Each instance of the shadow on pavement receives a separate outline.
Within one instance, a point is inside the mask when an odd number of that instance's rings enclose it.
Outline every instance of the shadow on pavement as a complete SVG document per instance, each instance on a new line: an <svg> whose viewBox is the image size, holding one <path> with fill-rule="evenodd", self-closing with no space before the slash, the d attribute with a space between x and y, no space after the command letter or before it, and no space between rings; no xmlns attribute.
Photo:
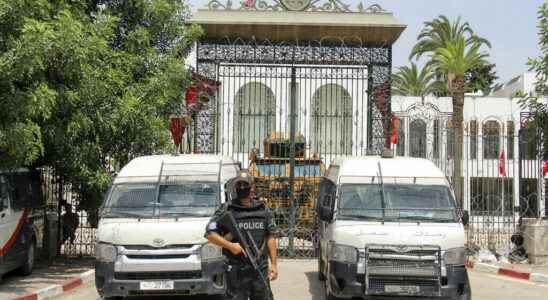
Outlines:
<svg viewBox="0 0 548 300"><path fill-rule="evenodd" d="M28 276L20 276L16 271L5 274L2 277L0 283L0 299L7 299L25 295L54 284L58 284L79 274L93 268L93 260L89 259L77 259L65 258L55 260L50 264L43 261L38 261L32 274Z"/></svg>
<svg viewBox="0 0 548 300"><path fill-rule="evenodd" d="M309 285L309 291L312 298L312 300L325 300L324 297L324 287L323 283L319 281L317 272L306 272L305 274L307 278Z"/></svg>

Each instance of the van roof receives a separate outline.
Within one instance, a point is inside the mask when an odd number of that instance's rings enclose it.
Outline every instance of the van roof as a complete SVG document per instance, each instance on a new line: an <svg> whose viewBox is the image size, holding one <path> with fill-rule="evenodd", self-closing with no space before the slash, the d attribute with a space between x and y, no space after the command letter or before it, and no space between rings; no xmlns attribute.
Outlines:
<svg viewBox="0 0 548 300"><path fill-rule="evenodd" d="M132 177L149 178L153 180L159 178L161 170L165 175L166 170L166 166L177 166L177 168L173 168L169 171L170 175L181 175L176 173L189 173L198 176L201 174L219 174L219 164L230 165L234 165L238 163L230 157L210 154L183 154L178 156L170 155L155 155L138 157L132 160L119 171L117 179ZM162 165L164 165L164 169L162 170Z"/></svg>
<svg viewBox="0 0 548 300"><path fill-rule="evenodd" d="M380 162L382 170L383 177L395 177L418 178L445 178L444 173L432 162L426 159L405 157L385 158L378 156L365 156L361 157L344 157L333 160L332 165L337 165L340 167L339 172L339 176L363 176L365 177L378 176L378 162Z"/></svg>

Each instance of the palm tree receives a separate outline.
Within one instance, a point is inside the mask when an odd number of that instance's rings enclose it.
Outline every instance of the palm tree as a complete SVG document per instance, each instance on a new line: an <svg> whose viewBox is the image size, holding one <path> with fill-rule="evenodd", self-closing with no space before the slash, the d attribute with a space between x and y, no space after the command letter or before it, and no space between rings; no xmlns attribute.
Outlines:
<svg viewBox="0 0 548 300"><path fill-rule="evenodd" d="M489 41L476 35L468 22L463 23L460 17L453 23L445 16L441 15L439 17L430 22L424 22L425 25L418 37L418 42L411 51L410 58L415 58L419 59L423 55L429 53L434 54L437 49L446 47L447 42L455 42L462 37L464 37L467 46L474 44L487 45L490 49L491 45Z"/></svg>
<svg viewBox="0 0 548 300"><path fill-rule="evenodd" d="M411 52L410 57L419 59L422 55L429 54L429 65L435 74L437 81L444 83L440 88L441 93L450 95L453 99L453 112L452 123L455 137L453 178L458 199L462 199L463 186L462 177L463 123L464 94L468 89L464 74L472 69L482 67L482 64L488 64L486 54L479 52L482 46L492 47L489 41L476 35L469 23L464 21L459 17L455 22L451 22L446 16L442 15L430 22L426 22L424 27L418 37L418 41Z"/></svg>
<svg viewBox="0 0 548 300"><path fill-rule="evenodd" d="M446 43L445 47L436 49L429 63L428 64L444 75L447 81L447 89L452 98L453 113L452 118L452 124L454 132L454 139L455 143L454 154L454 181L458 199L462 199L462 161L463 139L463 115L465 94L467 90L465 75L466 71L488 64L487 59L489 55L481 50L482 44L478 43L468 43L463 36L454 41Z"/></svg>
<svg viewBox="0 0 548 300"><path fill-rule="evenodd" d="M492 46L487 39L477 36L468 22L463 22L460 16L455 22L451 22L446 16L441 15L432 21L424 23L424 27L417 38L418 42L413 48L410 55L410 59L414 58L419 59L426 54L430 54L430 59L437 49L445 47L448 42L456 43L459 38L464 37L467 46L475 44L485 45L490 48ZM443 83L447 81L446 75L439 70L433 69L437 80ZM444 85L440 85L436 91L437 95L444 96L450 94ZM482 86L477 86L474 88L481 90L488 89L491 83L483 81ZM487 66L481 66L477 69L466 70L468 72L477 73L477 71ZM469 74L471 78L478 74ZM495 81L496 75L493 79Z"/></svg>
<svg viewBox="0 0 548 300"><path fill-rule="evenodd" d="M412 62L410 67L406 66L400 67L396 73L392 77L392 89L393 93L398 95L422 97L423 98L427 95L431 94L437 89L434 80L436 75L431 71L431 67L428 65L421 69L414 63Z"/></svg>

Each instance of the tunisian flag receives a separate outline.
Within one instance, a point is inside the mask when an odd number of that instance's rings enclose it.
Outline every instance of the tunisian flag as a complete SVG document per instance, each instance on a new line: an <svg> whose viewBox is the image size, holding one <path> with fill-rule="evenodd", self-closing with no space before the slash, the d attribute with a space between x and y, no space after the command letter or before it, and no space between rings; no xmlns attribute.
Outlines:
<svg viewBox="0 0 548 300"><path fill-rule="evenodd" d="M548 160L544 160L543 163L543 176L547 176L545 175L548 174Z"/></svg>
<svg viewBox="0 0 548 300"><path fill-rule="evenodd" d="M390 136L391 144L395 144L394 145L398 143L399 136L398 135L398 131L401 125L401 121L400 120L397 116L393 115L392 114L391 121L392 124L391 129L391 134Z"/></svg>
<svg viewBox="0 0 548 300"><path fill-rule="evenodd" d="M508 176L507 175L506 168L506 159L504 150L502 150L499 160L499 174L504 177Z"/></svg>

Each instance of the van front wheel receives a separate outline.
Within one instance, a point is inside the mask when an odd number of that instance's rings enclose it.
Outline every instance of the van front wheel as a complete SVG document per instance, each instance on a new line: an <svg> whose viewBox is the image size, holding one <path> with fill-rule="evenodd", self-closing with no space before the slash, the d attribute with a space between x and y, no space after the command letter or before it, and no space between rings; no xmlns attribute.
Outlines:
<svg viewBox="0 0 548 300"><path fill-rule="evenodd" d="M329 284L327 280L325 280L324 283L324 289L325 299L328 300L338 300L340 299L331 294L330 290L329 292L328 284Z"/></svg>

